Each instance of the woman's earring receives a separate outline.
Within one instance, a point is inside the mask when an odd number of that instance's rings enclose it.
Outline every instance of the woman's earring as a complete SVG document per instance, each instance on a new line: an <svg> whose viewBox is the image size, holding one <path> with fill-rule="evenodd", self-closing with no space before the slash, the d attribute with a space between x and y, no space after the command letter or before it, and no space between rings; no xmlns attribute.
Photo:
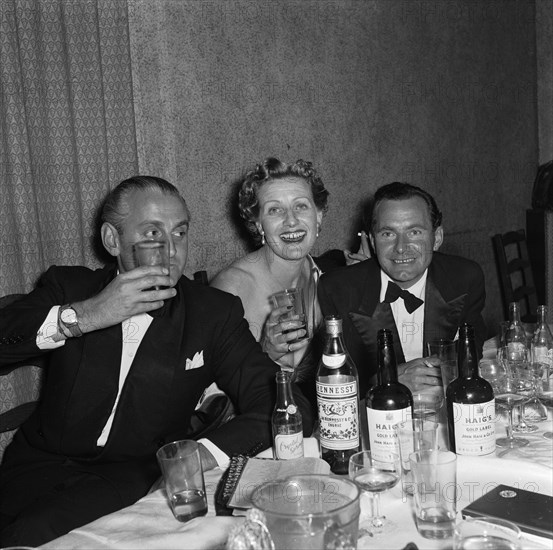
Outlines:
<svg viewBox="0 0 553 550"><path fill-rule="evenodd" d="M320 224L317 224L316 238L317 237L319 236L320 228L321 228Z"/></svg>
<svg viewBox="0 0 553 550"><path fill-rule="evenodd" d="M265 245L265 240L264 233L262 230L261 235L261 244L264 245Z"/></svg>

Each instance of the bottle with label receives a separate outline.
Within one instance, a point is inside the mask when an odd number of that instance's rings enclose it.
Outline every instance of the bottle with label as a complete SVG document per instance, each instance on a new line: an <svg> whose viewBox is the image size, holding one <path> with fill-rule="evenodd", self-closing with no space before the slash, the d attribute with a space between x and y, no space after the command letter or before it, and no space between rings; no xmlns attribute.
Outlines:
<svg viewBox="0 0 553 550"><path fill-rule="evenodd" d="M509 325L505 337L505 341L508 352L508 360L515 362L525 361L527 358L527 340L526 333L521 323L519 303L515 302L511 302L509 305Z"/></svg>
<svg viewBox="0 0 553 550"><path fill-rule="evenodd" d="M342 332L342 319L337 316L326 316L325 321L326 333L322 357L318 367L316 378L316 388L319 424L319 435L322 458L329 463L332 472L336 474L348 474L349 457L360 450L359 415L358 382L357 368L350 357L343 341Z"/></svg>
<svg viewBox="0 0 553 550"><path fill-rule="evenodd" d="M495 433L495 401L493 391L489 382L479 376L477 353L473 326L464 323L460 328L458 346L458 365L459 377L450 383L446 391L446 397L450 450L460 455L477 456L492 454L496 449Z"/></svg>
<svg viewBox="0 0 553 550"><path fill-rule="evenodd" d="M544 367L544 373L551 373L551 369L553 366L553 336L547 324L547 306L543 305L539 305L537 310L538 318L538 324L534 334L531 346L532 356L532 360L534 363L538 363Z"/></svg>
<svg viewBox="0 0 553 550"><path fill-rule="evenodd" d="M281 371L276 373L277 391L277 397L275 406L272 417L273 445L273 453L275 459L285 460L304 457L302 416L294 401L291 387L290 372Z"/></svg>
<svg viewBox="0 0 553 550"><path fill-rule="evenodd" d="M399 453L398 443L394 425L411 419L413 412L413 398L410 389L406 386L398 382L397 366L393 342L393 336L391 331L387 329L378 330L377 339L378 383L367 392L366 397L368 432L371 453L375 457L379 456L384 459L388 457L390 452Z"/></svg>

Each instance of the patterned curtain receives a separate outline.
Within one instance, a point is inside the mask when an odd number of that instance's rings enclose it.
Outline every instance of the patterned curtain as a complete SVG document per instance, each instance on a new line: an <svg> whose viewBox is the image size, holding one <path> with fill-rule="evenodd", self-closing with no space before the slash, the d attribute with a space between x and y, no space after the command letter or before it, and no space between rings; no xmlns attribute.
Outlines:
<svg viewBox="0 0 553 550"><path fill-rule="evenodd" d="M138 172L127 11L127 3L122 0L0 0L0 295L31 290L40 274L52 264L99 266L100 262L95 250L97 209L106 193L121 180Z"/></svg>

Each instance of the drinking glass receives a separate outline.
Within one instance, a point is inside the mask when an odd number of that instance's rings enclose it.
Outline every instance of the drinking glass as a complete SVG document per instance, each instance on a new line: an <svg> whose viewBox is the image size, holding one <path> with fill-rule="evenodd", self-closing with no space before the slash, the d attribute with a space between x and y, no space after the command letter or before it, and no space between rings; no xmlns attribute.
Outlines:
<svg viewBox="0 0 553 550"><path fill-rule="evenodd" d="M511 424L511 428L514 433L533 433L539 429L537 426L526 423L522 414L522 405L528 398L527 394L530 390L533 382L532 378L528 373L527 368L529 361L529 353L527 349L523 351L518 351L516 356L505 346L498 349L497 358L505 369L508 377L512 379L512 386L517 388L513 391L523 398L517 397L514 404L516 404L519 412L518 417L518 421L514 424L514 418Z"/></svg>
<svg viewBox="0 0 553 550"><path fill-rule="evenodd" d="M457 361L457 346L455 341L444 339L429 341L427 347L429 355L438 357L440 360L440 365L444 395L450 382L458 376Z"/></svg>
<svg viewBox="0 0 553 550"><path fill-rule="evenodd" d="M181 440L166 444L158 450L156 455L163 476L167 497L171 508L176 519L182 522L186 522L193 518L205 515L208 510L208 506L202 466L197 442L192 440Z"/></svg>
<svg viewBox="0 0 553 550"><path fill-rule="evenodd" d="M371 533L382 533L385 526L385 516L381 515L380 506L380 493L381 493L395 486L399 481L401 473L401 467L399 455L395 453L390 453L384 456L380 453L374 456L370 451L361 451L351 456L349 460L349 477L366 493L372 495L372 515L367 530Z"/></svg>
<svg viewBox="0 0 553 550"><path fill-rule="evenodd" d="M542 389L544 397L546 397L551 400L553 393L553 369L547 364L544 369L544 374L543 383L544 385ZM542 434L544 438L549 439L553 439L553 431L547 431Z"/></svg>
<svg viewBox="0 0 553 550"><path fill-rule="evenodd" d="M415 518L417 530L422 537L430 539L445 539L453 536L456 513L457 495L456 469L457 455L450 451L435 449L431 450L416 451L410 455L410 461L414 484L414 492Z"/></svg>
<svg viewBox="0 0 553 550"><path fill-rule="evenodd" d="M481 377L489 381L490 380L496 379L501 376L506 376L506 370L502 363L496 359L482 359L479 363L479 372Z"/></svg>
<svg viewBox="0 0 553 550"><path fill-rule="evenodd" d="M466 519L458 523L455 528L454 537L454 550L516 550L520 549L521 530L514 523L504 520L484 516L484 517Z"/></svg>
<svg viewBox="0 0 553 550"><path fill-rule="evenodd" d="M507 374L494 379L488 379L494 392L495 402L498 406L507 410L508 416L507 437L499 438L496 441L496 445L502 447L514 448L529 445L529 440L513 436L513 421L514 407L526 400L526 396L519 394L519 385L516 377L511 374Z"/></svg>
<svg viewBox="0 0 553 550"><path fill-rule="evenodd" d="M539 430L539 427L532 423L528 423L528 419L524 414L524 407L527 402L531 400L534 386L534 377L531 369L530 368L530 363L526 362L521 363L517 362L512 368L512 372L518 386L518 392L526 398L518 405L518 420L513 426L513 433L533 433Z"/></svg>
<svg viewBox="0 0 553 550"><path fill-rule="evenodd" d="M170 276L170 263L169 244L165 241L157 241L151 240L149 241L142 241L134 244L133 249L134 260L136 267L147 266L155 266L159 265L165 267L169 271L168 276ZM160 290L160 287L156 286L154 290Z"/></svg>
<svg viewBox="0 0 553 550"><path fill-rule="evenodd" d="M522 404L522 418L527 422L532 424L542 422L546 420L548 416L546 407L540 399L540 395L542 387L542 380L544 372L543 365L539 363L529 363L527 367L527 374L529 378L531 388L529 393L530 395L529 399Z"/></svg>
<svg viewBox="0 0 553 550"><path fill-rule="evenodd" d="M442 409L444 402L444 396L441 390L440 391L430 390L425 390L423 391L412 393L413 401L413 418L422 420L423 422L427 420L433 422L439 422Z"/></svg>
<svg viewBox="0 0 553 550"><path fill-rule="evenodd" d="M359 497L360 493L358 485L346 478L331 475L305 474L265 482L252 493L253 510L258 511L257 524L265 526L271 540L269 545L262 546L259 540L246 539L247 545L239 546L236 539L232 537L226 548L276 548L280 550L331 550L339 548L346 550L354 550L357 545L360 508Z"/></svg>
<svg viewBox="0 0 553 550"><path fill-rule="evenodd" d="M413 418L395 425L395 430L397 435L398 445L402 471L402 482L403 492L407 494L413 495L414 489L414 484L410 461L410 456L413 452L427 450L434 450L438 448L438 433L439 423L428 420Z"/></svg>

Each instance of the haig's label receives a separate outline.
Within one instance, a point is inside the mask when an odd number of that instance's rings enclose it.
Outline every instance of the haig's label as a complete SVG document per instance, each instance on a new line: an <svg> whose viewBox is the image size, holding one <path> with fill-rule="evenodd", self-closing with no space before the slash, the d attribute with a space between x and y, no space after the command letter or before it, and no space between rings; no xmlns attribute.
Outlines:
<svg viewBox="0 0 553 550"><path fill-rule="evenodd" d="M344 384L326 384L317 382L316 387L320 431L319 438L322 446L328 449L337 450L346 450L359 446L358 406L357 395L357 385L355 381Z"/></svg>
<svg viewBox="0 0 553 550"><path fill-rule="evenodd" d="M389 457L390 453L399 453L397 433L395 427L398 423L405 422L411 418L411 407L394 410L380 410L372 409L367 407L367 417L370 446L370 450L375 458L385 459Z"/></svg>
<svg viewBox="0 0 553 550"><path fill-rule="evenodd" d="M275 458L282 460L300 458L304 456L303 439L302 431L294 434L277 434L274 440Z"/></svg>
<svg viewBox="0 0 553 550"><path fill-rule="evenodd" d="M490 401L485 403L473 404L468 404L452 403L453 407L453 411L455 443L456 453L462 455L475 456L486 455L494 452L496 447L495 440L495 398Z"/></svg>

